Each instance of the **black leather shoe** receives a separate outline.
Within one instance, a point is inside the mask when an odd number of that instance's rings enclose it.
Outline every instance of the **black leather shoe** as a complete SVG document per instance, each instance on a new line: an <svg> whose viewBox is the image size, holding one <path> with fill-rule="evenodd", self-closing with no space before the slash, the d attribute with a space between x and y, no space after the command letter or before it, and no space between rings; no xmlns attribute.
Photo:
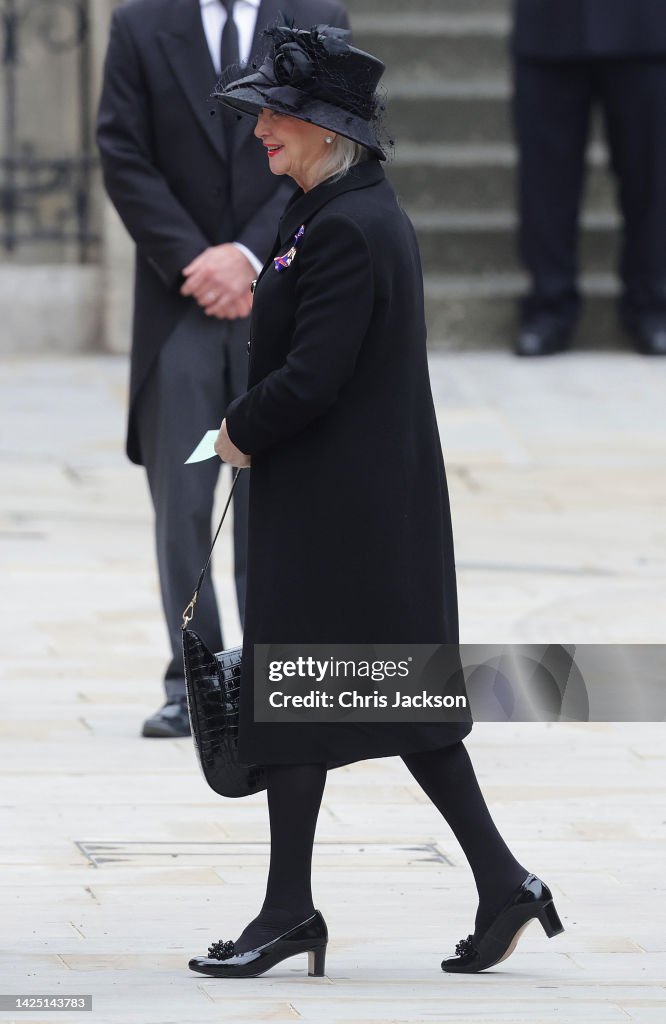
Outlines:
<svg viewBox="0 0 666 1024"><path fill-rule="evenodd" d="M522 356L541 356L564 351L569 347L569 343L574 326L553 317L535 318L524 323L514 345L514 354Z"/></svg>
<svg viewBox="0 0 666 1024"><path fill-rule="evenodd" d="M530 873L516 889L505 905L479 939L474 942L472 933L456 944L456 956L442 961L442 971L454 973L475 973L493 966L507 958L514 950L518 939L530 920L538 917L548 937L553 937L564 930L554 905L551 890L535 875Z"/></svg>
<svg viewBox="0 0 666 1024"><path fill-rule="evenodd" d="M320 977L325 974L325 957L328 938L327 926L320 911L316 910L314 914L299 924L291 928L275 939L243 953L235 954L233 940L220 941L212 944L209 948L207 957L195 957L189 961L189 968L194 971L214 977L254 977L262 974L281 961L302 952L308 952L308 975Z"/></svg>
<svg viewBox="0 0 666 1024"><path fill-rule="evenodd" d="M190 736L191 730L186 699L167 702L162 708L144 722L141 736L148 737L175 738Z"/></svg>
<svg viewBox="0 0 666 1024"><path fill-rule="evenodd" d="M639 354L654 355L666 355L666 320L649 318L627 318L623 322L626 331L631 335L635 349Z"/></svg>

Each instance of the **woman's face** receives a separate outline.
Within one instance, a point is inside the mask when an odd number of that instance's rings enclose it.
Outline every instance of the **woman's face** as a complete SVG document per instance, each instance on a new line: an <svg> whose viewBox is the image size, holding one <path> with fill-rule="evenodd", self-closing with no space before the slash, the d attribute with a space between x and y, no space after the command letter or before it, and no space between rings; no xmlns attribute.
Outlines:
<svg viewBox="0 0 666 1024"><path fill-rule="evenodd" d="M335 134L316 125L263 108L258 117L254 134L261 140L266 149L271 171L278 175L288 174L306 191L318 182L318 169L331 147L325 139L335 139Z"/></svg>

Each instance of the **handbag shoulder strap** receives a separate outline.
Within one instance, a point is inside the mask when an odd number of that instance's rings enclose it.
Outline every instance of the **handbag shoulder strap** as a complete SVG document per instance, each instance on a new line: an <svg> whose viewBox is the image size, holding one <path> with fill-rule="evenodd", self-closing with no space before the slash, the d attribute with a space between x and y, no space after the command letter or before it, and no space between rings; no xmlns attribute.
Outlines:
<svg viewBox="0 0 666 1024"><path fill-rule="evenodd" d="M199 576L197 584L191 600L183 613L181 629L185 630L192 619L194 615L195 607L206 572L209 566L214 548L231 502L232 497L241 469L236 468L225 506L222 515L212 542L210 550L205 564Z"/></svg>

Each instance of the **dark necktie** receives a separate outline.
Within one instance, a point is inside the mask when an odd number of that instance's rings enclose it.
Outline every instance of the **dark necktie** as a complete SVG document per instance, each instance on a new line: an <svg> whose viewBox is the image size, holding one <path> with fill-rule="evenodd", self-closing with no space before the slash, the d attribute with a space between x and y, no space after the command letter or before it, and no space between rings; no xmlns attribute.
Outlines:
<svg viewBox="0 0 666 1024"><path fill-rule="evenodd" d="M236 0L220 0L227 13L227 17L222 31L220 53L221 76L224 82L228 83L234 75L229 73L231 68L235 68L235 75L239 74L237 67L240 61L238 35L238 30L233 18L233 11ZM228 145L233 149L235 131L238 120L238 115L228 107L224 105L222 113L222 125L228 141Z"/></svg>
<svg viewBox="0 0 666 1024"><path fill-rule="evenodd" d="M233 16L233 11L236 0L220 0L227 13L227 18L222 33L220 54L222 75L231 66L236 65L240 63L238 32Z"/></svg>

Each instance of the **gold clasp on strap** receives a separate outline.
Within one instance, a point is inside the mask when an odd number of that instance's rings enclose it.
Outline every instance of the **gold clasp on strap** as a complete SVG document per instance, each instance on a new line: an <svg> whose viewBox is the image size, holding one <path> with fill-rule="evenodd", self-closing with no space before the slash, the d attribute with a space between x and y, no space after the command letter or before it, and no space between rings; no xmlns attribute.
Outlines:
<svg viewBox="0 0 666 1024"><path fill-rule="evenodd" d="M198 594L196 592L183 613L181 630L185 630L193 617Z"/></svg>

